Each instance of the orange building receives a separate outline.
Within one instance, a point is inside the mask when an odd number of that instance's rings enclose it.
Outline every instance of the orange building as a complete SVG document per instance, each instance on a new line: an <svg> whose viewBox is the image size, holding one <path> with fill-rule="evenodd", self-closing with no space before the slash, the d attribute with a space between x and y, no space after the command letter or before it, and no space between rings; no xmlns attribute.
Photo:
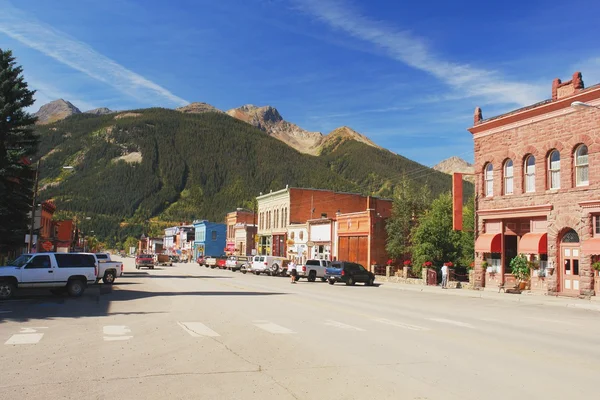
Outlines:
<svg viewBox="0 0 600 400"><path fill-rule="evenodd" d="M385 248L387 237L385 222L391 215L392 201L368 196L366 210L343 214L337 213L335 227L335 256L337 260L356 262L371 270L373 265L385 265L388 258Z"/></svg>
<svg viewBox="0 0 600 400"><path fill-rule="evenodd" d="M226 238L226 246L224 250L227 255L251 255L253 250L255 249L255 243L254 239L256 232L255 219L256 217L254 212L240 208L239 207L236 211L228 213L225 221L227 229Z"/></svg>

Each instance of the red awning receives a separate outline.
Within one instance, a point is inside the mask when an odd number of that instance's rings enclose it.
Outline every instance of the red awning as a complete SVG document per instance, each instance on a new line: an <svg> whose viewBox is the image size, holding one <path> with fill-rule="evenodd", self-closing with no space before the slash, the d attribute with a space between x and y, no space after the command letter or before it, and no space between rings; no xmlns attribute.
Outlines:
<svg viewBox="0 0 600 400"><path fill-rule="evenodd" d="M475 251L485 253L501 253L501 233L496 233L494 234L480 234L475 243Z"/></svg>
<svg viewBox="0 0 600 400"><path fill-rule="evenodd" d="M525 233L521 238L519 242L519 253L524 254L547 254L547 233Z"/></svg>
<svg viewBox="0 0 600 400"><path fill-rule="evenodd" d="M587 255L600 255L600 238L594 238L583 241L582 248L583 252Z"/></svg>

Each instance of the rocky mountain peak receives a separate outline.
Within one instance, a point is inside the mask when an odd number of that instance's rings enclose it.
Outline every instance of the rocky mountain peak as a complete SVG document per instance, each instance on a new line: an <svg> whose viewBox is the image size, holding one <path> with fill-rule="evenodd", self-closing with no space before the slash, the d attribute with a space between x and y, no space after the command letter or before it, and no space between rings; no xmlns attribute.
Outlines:
<svg viewBox="0 0 600 400"><path fill-rule="evenodd" d="M213 112L222 113L224 112L211 105L207 103L201 102L193 102L186 106L180 107L175 110L179 111L183 113L199 114L209 112Z"/></svg>
<svg viewBox="0 0 600 400"><path fill-rule="evenodd" d="M433 169L444 173L451 174L455 172L467 173L470 174L474 173L474 166L466 161L456 156L453 156L449 158L442 161L433 167ZM474 175L465 175L464 179L471 182L474 182Z"/></svg>
<svg viewBox="0 0 600 400"><path fill-rule="evenodd" d="M72 115L81 113L81 111L71 103L63 99L59 99L41 106L39 111L34 114L38 119L37 124L47 124L55 122L66 118Z"/></svg>
<svg viewBox="0 0 600 400"><path fill-rule="evenodd" d="M94 110L85 111L86 114L100 115L104 115L113 113L116 111L113 111L106 107L99 107L101 108L92 109Z"/></svg>

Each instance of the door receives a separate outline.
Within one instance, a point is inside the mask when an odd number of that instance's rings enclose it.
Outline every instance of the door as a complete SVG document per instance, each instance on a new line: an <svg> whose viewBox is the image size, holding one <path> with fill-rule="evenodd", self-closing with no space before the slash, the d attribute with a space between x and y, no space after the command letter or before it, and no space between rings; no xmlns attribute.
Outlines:
<svg viewBox="0 0 600 400"><path fill-rule="evenodd" d="M579 246L574 246L565 244L561 244L561 251L562 258L561 263L561 292L568 294L577 295L580 293L579 258Z"/></svg>
<svg viewBox="0 0 600 400"><path fill-rule="evenodd" d="M58 279L54 277L55 271L51 263L50 256L46 255L36 255L27 263L22 272L22 281L24 285L44 283L50 283Z"/></svg>
<svg viewBox="0 0 600 400"><path fill-rule="evenodd" d="M341 261L349 261L348 254L349 250L348 237L339 237L338 256L338 260Z"/></svg>
<svg viewBox="0 0 600 400"><path fill-rule="evenodd" d="M580 244L578 234L572 228L563 235L560 246L560 258L558 262L560 270L559 292L566 295L579 295L580 291L579 260L580 258Z"/></svg>
<svg viewBox="0 0 600 400"><path fill-rule="evenodd" d="M367 236L363 236L361 237L357 237L358 242L357 257L357 263L368 267L370 264L368 258L368 238Z"/></svg>

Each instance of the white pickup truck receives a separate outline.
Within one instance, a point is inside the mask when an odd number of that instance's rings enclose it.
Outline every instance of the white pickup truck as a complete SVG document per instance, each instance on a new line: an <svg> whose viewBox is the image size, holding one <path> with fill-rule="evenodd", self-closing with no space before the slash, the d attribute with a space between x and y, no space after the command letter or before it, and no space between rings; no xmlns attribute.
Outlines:
<svg viewBox="0 0 600 400"><path fill-rule="evenodd" d="M36 288L65 289L72 296L77 297L82 295L88 285L95 283L98 269L97 260L94 254L84 253L38 253L36 254L26 254L22 255L8 265L0 267L0 300L8 299L13 296L17 289L26 288Z"/></svg>
<svg viewBox="0 0 600 400"><path fill-rule="evenodd" d="M123 263L114 261L112 261L109 253L94 253L98 261L98 267L97 283L101 278L104 284L113 284L116 278L122 276L123 270Z"/></svg>
<svg viewBox="0 0 600 400"><path fill-rule="evenodd" d="M314 282L319 277L322 281L326 281L325 277L326 273L326 269L331 266L331 261L325 260L315 259L313 260L307 260L305 264L297 266L297 280L302 277L307 278L309 282Z"/></svg>

